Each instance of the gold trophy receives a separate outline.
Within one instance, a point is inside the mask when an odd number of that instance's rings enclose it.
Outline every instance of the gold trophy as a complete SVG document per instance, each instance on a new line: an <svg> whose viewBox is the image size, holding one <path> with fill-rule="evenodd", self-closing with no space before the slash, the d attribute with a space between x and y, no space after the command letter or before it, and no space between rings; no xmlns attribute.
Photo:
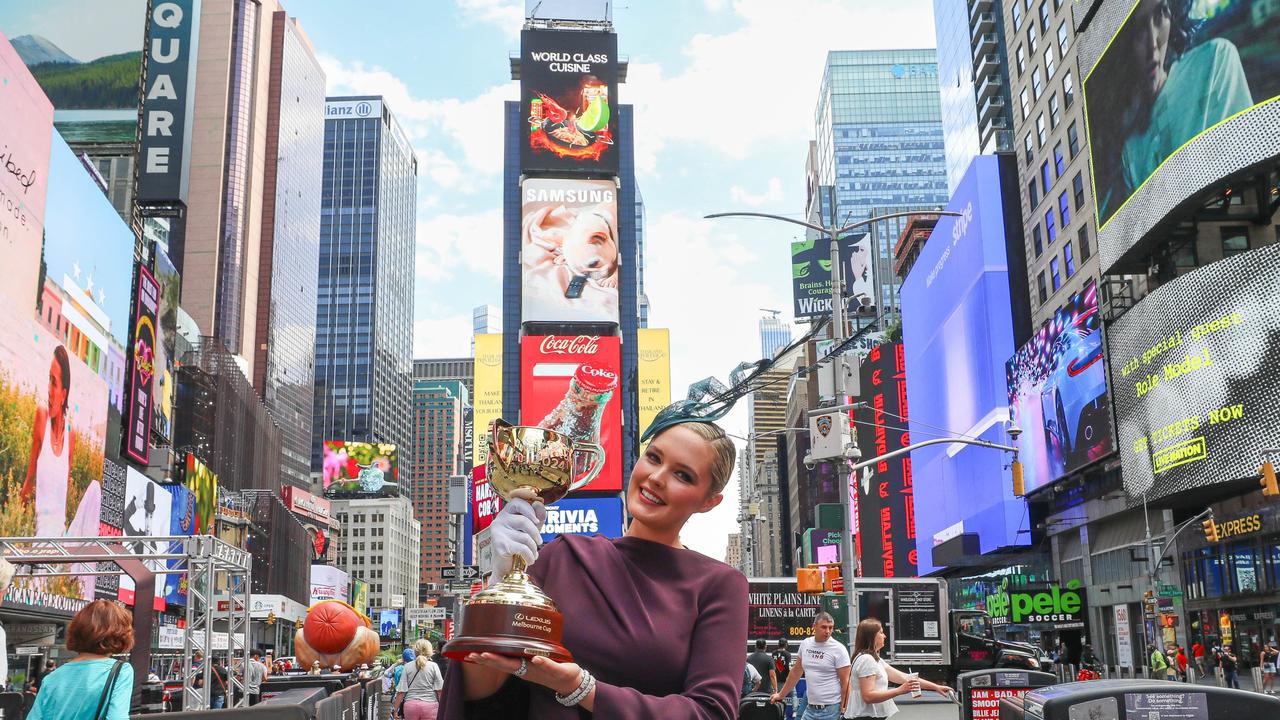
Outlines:
<svg viewBox="0 0 1280 720"><path fill-rule="evenodd" d="M444 656L461 660L469 653L489 652L516 657L542 655L558 662L572 662L572 655L561 643L563 617L551 599L529 580L523 558L515 556L510 570L501 580L468 600L459 634L443 648ZM576 442L565 434L534 426L516 426L499 419L490 425L487 473L489 482L497 493L507 500L518 498L551 504L592 481L605 465L604 449L596 443Z"/></svg>

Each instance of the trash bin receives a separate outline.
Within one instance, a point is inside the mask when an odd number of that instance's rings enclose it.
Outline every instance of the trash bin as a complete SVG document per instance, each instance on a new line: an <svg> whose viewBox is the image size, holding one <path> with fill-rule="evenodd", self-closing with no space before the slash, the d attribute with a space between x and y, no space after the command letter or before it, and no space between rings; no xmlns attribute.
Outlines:
<svg viewBox="0 0 1280 720"><path fill-rule="evenodd" d="M989 669L965 673L957 676L956 689L960 697L961 715L962 720L981 720L1001 717L1001 700L1005 698L1017 698L1036 688L1041 688L1058 683L1058 678L1052 673L1028 670Z"/></svg>
<svg viewBox="0 0 1280 720"><path fill-rule="evenodd" d="M1183 720L1215 720L1219 718L1280 718L1280 698L1246 691L1208 686L1190 686L1181 682L1153 680L1100 680L1063 684L1030 691L1022 699L1027 720L1075 720L1079 718L1105 720L1161 718Z"/></svg>

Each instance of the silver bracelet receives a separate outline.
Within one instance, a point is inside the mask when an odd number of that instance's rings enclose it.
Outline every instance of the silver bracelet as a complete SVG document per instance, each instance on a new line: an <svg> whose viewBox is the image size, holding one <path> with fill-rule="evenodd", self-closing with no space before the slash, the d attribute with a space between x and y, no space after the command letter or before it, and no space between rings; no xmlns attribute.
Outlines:
<svg viewBox="0 0 1280 720"><path fill-rule="evenodd" d="M581 679L578 687L571 693L567 696L562 696L558 693L555 694L555 699L563 706L570 707L578 705L590 692L595 685L595 680L585 668L581 668Z"/></svg>

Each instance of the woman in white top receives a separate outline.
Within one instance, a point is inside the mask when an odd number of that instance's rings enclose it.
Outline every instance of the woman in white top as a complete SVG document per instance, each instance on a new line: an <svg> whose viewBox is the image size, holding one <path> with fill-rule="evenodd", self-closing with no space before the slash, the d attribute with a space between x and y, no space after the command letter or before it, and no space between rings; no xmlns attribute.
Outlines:
<svg viewBox="0 0 1280 720"><path fill-rule="evenodd" d="M414 643L413 649L416 654L416 660L404 666L392 705L394 716L402 717L406 720L436 720L438 713L438 693L443 687L444 682L438 665L430 660L433 653L433 648L430 642L423 638Z"/></svg>
<svg viewBox="0 0 1280 720"><path fill-rule="evenodd" d="M873 618L866 618L858 624L855 635L850 698L844 718L887 718L899 711L892 698L922 689L933 690L945 696L952 692L950 687L911 677L895 668L879 657L879 652L887 640L881 622ZM892 689L888 687L890 680L899 686Z"/></svg>

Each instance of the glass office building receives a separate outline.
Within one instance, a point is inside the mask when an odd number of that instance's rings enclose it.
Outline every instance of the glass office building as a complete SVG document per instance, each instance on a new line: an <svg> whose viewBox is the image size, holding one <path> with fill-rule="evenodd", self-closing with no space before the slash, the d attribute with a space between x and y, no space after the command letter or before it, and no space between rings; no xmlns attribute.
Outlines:
<svg viewBox="0 0 1280 720"><path fill-rule="evenodd" d="M401 468L412 468L412 314L417 163L409 142L380 97L328 97L325 112L324 174L321 201L320 256L317 289L314 417L311 452L312 471L320 470L322 440L337 439L394 443L399 447Z"/></svg>
<svg viewBox="0 0 1280 720"><path fill-rule="evenodd" d="M867 51L835 51L829 52L816 110L816 146L817 184L810 190L819 197L809 205L819 208L825 223L844 224L892 212L941 208L949 201L939 96L937 57L933 49ZM906 221L902 219L877 223L871 236L873 261L871 300L879 312L897 308L898 281L892 270L892 249Z"/></svg>

